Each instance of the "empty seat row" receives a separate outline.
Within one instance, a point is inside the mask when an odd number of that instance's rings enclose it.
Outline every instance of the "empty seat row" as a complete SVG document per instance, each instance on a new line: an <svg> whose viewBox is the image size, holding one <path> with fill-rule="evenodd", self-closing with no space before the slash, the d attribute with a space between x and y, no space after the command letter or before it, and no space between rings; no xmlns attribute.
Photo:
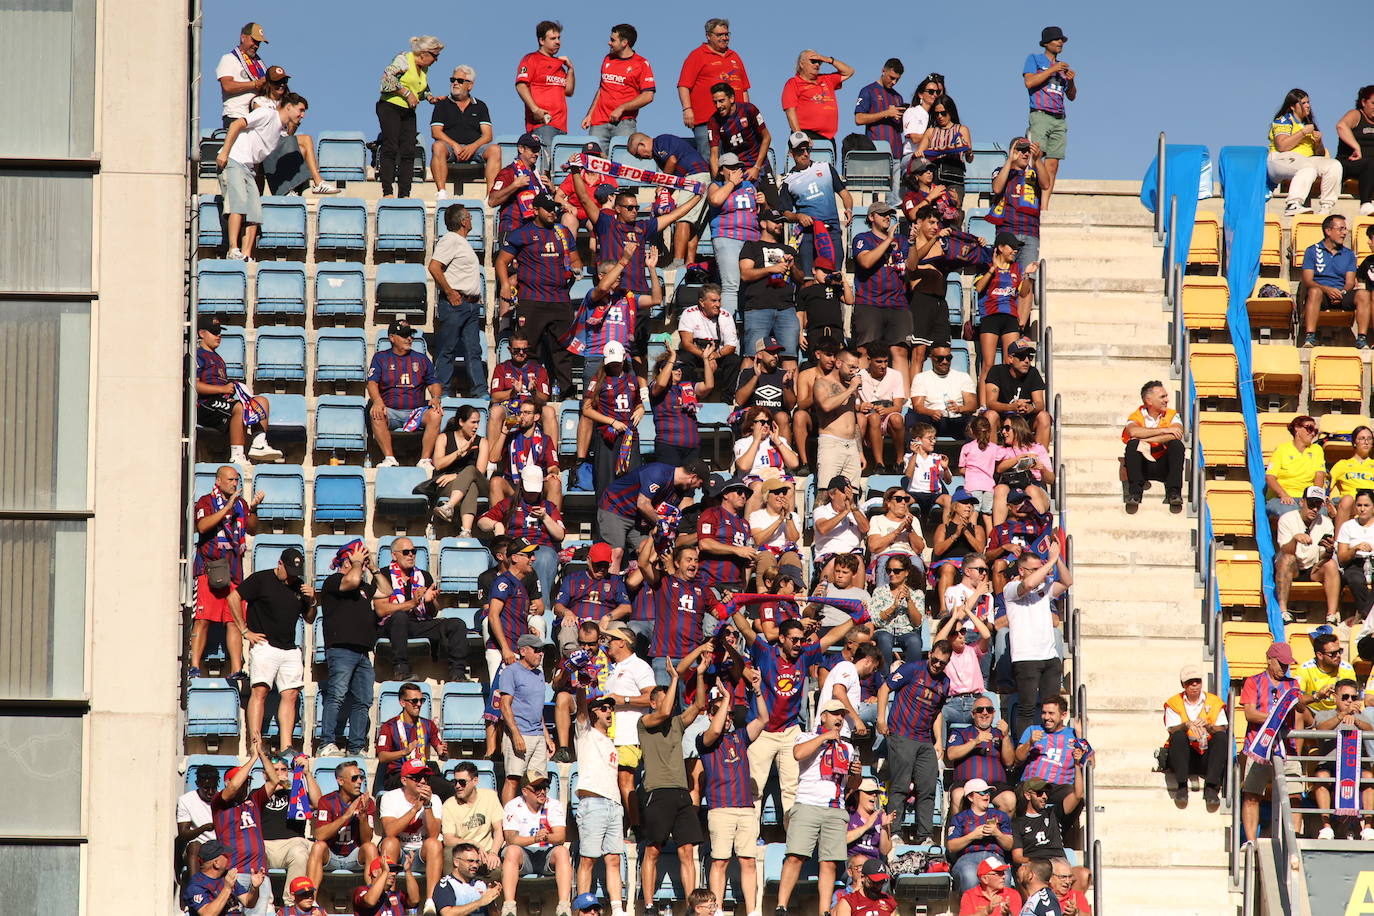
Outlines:
<svg viewBox="0 0 1374 916"><path fill-rule="evenodd" d="M429 276L423 264L385 263L376 266L372 295L375 312L381 316L408 315L416 325L427 321L430 301ZM196 307L198 313L231 317L246 317L248 313L248 272L244 261L203 259L197 263ZM366 317L368 294L366 275L361 265L332 263L318 265L315 270L314 289L314 316L329 319ZM301 265L269 263L260 264L256 277L254 302L257 315L302 317L306 315L306 271ZM481 279L483 300L487 292L484 275Z"/></svg>
<svg viewBox="0 0 1374 916"><path fill-rule="evenodd" d="M1364 365L1359 350L1347 347L1310 347L1308 375L1308 397L1318 402L1362 402L1364 386ZM1256 344L1251 349L1253 384L1256 392L1269 395L1300 395L1303 389L1304 377L1299 349L1293 346ZM1189 357L1195 390L1199 398L1237 398L1237 358L1230 343L1195 343L1190 346Z"/></svg>

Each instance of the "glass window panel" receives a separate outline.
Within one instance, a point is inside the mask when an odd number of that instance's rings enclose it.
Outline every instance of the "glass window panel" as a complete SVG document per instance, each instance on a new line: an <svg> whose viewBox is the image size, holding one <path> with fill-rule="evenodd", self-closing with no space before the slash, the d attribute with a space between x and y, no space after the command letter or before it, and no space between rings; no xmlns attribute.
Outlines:
<svg viewBox="0 0 1374 916"><path fill-rule="evenodd" d="M0 811L0 837L66 837L82 835L82 796L83 718L79 712L44 710L31 713L9 713L0 715L0 771L6 775L6 803ZM43 908L12 908L15 902L7 897L4 910L13 913L43 913ZM19 885L0 879L0 886L8 891Z"/></svg>
<svg viewBox="0 0 1374 916"><path fill-rule="evenodd" d="M81 887L81 847L77 845L19 845L0 842L0 888L4 889L5 912L17 914L42 914L46 916L76 916L79 907ZM92 911L103 909L97 906Z"/></svg>
<svg viewBox="0 0 1374 916"><path fill-rule="evenodd" d="M50 157L90 158L93 154L94 102L94 0L0 0L0 56L10 74L38 74L38 82L22 89L0 93L0 125L23 125L22 129L0 130L0 156L33 158Z"/></svg>
<svg viewBox="0 0 1374 916"><path fill-rule="evenodd" d="M8 698L80 699L85 697L84 673L86 601L86 559L87 523L81 521L18 520L0 520L0 588L0 696ZM11 770L0 766L0 774ZM0 734L0 745L7 744Z"/></svg>
<svg viewBox="0 0 1374 916"><path fill-rule="evenodd" d="M93 221L92 212L92 177L89 173L0 169L0 210L10 231L0 232L0 290L56 292L71 291L83 292L91 290ZM0 34L4 31L0 18ZM15 132L0 130L0 134Z"/></svg>

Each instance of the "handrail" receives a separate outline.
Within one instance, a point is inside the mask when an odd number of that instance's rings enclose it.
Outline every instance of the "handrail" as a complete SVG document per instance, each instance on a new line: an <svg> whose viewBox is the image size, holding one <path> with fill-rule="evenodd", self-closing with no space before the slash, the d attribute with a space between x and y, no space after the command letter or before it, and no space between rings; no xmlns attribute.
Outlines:
<svg viewBox="0 0 1374 916"><path fill-rule="evenodd" d="M1090 869L1092 876L1092 907L1093 913L1102 913L1102 853L1100 840L1094 838L1091 849L1091 864Z"/></svg>
<svg viewBox="0 0 1374 916"><path fill-rule="evenodd" d="M1171 196L1166 204L1161 196L1157 209L1162 209L1166 210L1167 232L1164 238L1162 257L1162 273L1165 277L1167 283L1169 268L1173 261L1173 247L1175 243L1176 213L1177 200L1175 196ZM1168 295L1170 291L1166 285L1165 294Z"/></svg>
<svg viewBox="0 0 1374 916"><path fill-rule="evenodd" d="M1191 430L1190 436L1192 445L1191 492L1189 502L1189 510L1198 516L1199 535L1201 535L1202 518L1205 492L1204 457L1197 446L1199 421L1197 412L1193 411L1192 416L1183 418L1184 428Z"/></svg>
<svg viewBox="0 0 1374 916"><path fill-rule="evenodd" d="M1056 430L1061 421L1059 414L1054 382L1055 376L1051 354L1053 345L1053 330L1042 326L1041 336L1043 340L1040 346L1040 353L1044 354L1043 363L1046 389L1045 394L1047 406L1054 407L1052 414ZM1057 460L1060 456L1056 450L1051 457Z"/></svg>
<svg viewBox="0 0 1374 916"><path fill-rule="evenodd" d="M1228 846L1228 870L1233 884L1240 879L1238 869L1241 850L1247 845L1243 833L1242 808L1240 796L1242 757L1233 753L1228 770L1227 793L1231 814L1230 842ZM1237 725L1233 717L1228 716L1227 745L1228 749L1234 749ZM1245 916L1249 916L1248 911L1243 911Z"/></svg>
<svg viewBox="0 0 1374 916"><path fill-rule="evenodd" d="M1242 848L1242 915L1249 916L1254 912L1254 891L1253 886L1256 879L1255 871L1256 847L1248 844Z"/></svg>
<svg viewBox="0 0 1374 916"><path fill-rule="evenodd" d="M1186 354L1189 349L1189 340L1182 310L1181 296L1176 289L1169 297L1171 344L1171 377L1181 380L1186 362ZM1166 287L1178 285L1179 267L1171 268L1166 283Z"/></svg>
<svg viewBox="0 0 1374 916"><path fill-rule="evenodd" d="M1276 865L1279 872L1276 876L1286 890L1288 907L1291 913L1292 902L1300 898L1300 890L1297 885L1298 877L1301 873L1296 833L1293 827L1288 800L1288 790L1282 766L1273 766L1272 771L1272 797L1279 799L1279 803L1271 804L1271 842L1277 850Z"/></svg>
<svg viewBox="0 0 1374 916"><path fill-rule="evenodd" d="M1166 153L1167 145L1165 132L1161 131L1158 136L1157 143L1157 167L1154 224L1154 243L1157 248L1165 242L1164 232L1165 227L1162 202L1164 198L1164 192L1166 176Z"/></svg>

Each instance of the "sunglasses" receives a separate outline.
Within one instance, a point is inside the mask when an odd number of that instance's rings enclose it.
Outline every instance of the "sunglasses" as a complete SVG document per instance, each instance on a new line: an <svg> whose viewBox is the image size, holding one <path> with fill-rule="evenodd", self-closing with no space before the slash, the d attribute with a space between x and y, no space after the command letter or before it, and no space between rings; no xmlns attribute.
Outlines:
<svg viewBox="0 0 1374 916"><path fill-rule="evenodd" d="M1337 697L1342 701L1354 701L1358 699L1358 695L1354 694L1343 694Z"/></svg>
<svg viewBox="0 0 1374 916"><path fill-rule="evenodd" d="M417 549L411 548L413 549L394 551L398 554L404 556L415 556L417 553Z"/></svg>
<svg viewBox="0 0 1374 916"><path fill-rule="evenodd" d="M910 502L912 497L904 495L895 495L890 499L895 502Z"/></svg>
<svg viewBox="0 0 1374 916"><path fill-rule="evenodd" d="M457 78L451 78L450 81L451 83L462 84L469 84L473 82L471 79Z"/></svg>
<svg viewBox="0 0 1374 916"><path fill-rule="evenodd" d="M932 354L931 358L933 362L946 362L952 360L952 354Z"/></svg>
<svg viewBox="0 0 1374 916"><path fill-rule="evenodd" d="M1008 424L1004 424L999 428L1003 431L1009 431L1013 428Z"/></svg>
<svg viewBox="0 0 1374 916"><path fill-rule="evenodd" d="M526 353L530 352L530 347L511 347L511 354L522 353Z"/></svg>
<svg viewBox="0 0 1374 916"><path fill-rule="evenodd" d="M987 567L983 566L964 566L964 570L968 572L982 572L986 573L988 571Z"/></svg>
<svg viewBox="0 0 1374 916"><path fill-rule="evenodd" d="M902 574L907 572L907 568L898 566L896 567L887 567L886 572L890 575Z"/></svg>
<svg viewBox="0 0 1374 916"><path fill-rule="evenodd" d="M933 110L931 113L936 116L947 115L949 114L948 110L944 109L937 110Z"/></svg>
<svg viewBox="0 0 1374 916"><path fill-rule="evenodd" d="M972 713L990 713L994 712L993 707L989 706L979 706L972 709Z"/></svg>
<svg viewBox="0 0 1374 916"><path fill-rule="evenodd" d="M1344 650L1343 648L1339 648L1332 651L1323 652L1322 654L1327 657L1339 657L1343 654Z"/></svg>
<svg viewBox="0 0 1374 916"><path fill-rule="evenodd" d="M939 94L937 90L933 88L928 88L921 90L920 95L929 95L934 96Z"/></svg>
<svg viewBox="0 0 1374 916"><path fill-rule="evenodd" d="M1304 424L1297 428L1300 428L1311 433L1315 433L1317 430L1317 426L1310 424Z"/></svg>
<svg viewBox="0 0 1374 916"><path fill-rule="evenodd" d="M818 58L812 58L808 61L813 65L820 66L823 62L823 60Z"/></svg>
<svg viewBox="0 0 1374 916"><path fill-rule="evenodd" d="M638 212L640 210L640 206L637 202L632 204L620 204L619 206L623 209L634 212Z"/></svg>
<svg viewBox="0 0 1374 916"><path fill-rule="evenodd" d="M345 777L345 780L351 782L358 782L362 781L364 777L360 774L357 774Z"/></svg>
<svg viewBox="0 0 1374 916"><path fill-rule="evenodd" d="M421 705L423 702L423 698L412 698L408 699L403 699L399 702L409 705Z"/></svg>
<svg viewBox="0 0 1374 916"><path fill-rule="evenodd" d="M454 779L453 782L454 785L459 788L467 786L470 782L470 780L466 778L461 779Z"/></svg>

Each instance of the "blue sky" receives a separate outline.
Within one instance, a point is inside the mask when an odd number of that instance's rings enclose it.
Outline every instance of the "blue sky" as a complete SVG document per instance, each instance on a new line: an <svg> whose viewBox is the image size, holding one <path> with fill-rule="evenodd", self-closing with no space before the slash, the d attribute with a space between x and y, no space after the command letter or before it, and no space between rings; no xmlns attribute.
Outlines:
<svg viewBox="0 0 1374 916"><path fill-rule="evenodd" d="M447 44L430 82L444 93L452 66L466 62L478 71L476 94L490 106L497 133L519 133L524 123L512 83L518 58L535 47L534 24L544 17L563 20L563 50L577 66L578 88L569 105L573 130L590 103L610 27L624 20L639 31L638 51L649 59L663 89L641 117L641 130L684 133L674 87L683 58L702 41L704 19L725 13L732 22L732 45L743 57L753 84L751 97L774 128L775 146L785 124L779 102L783 83L793 74L796 54L806 46L848 62L858 72L841 90L841 136L854 130L851 111L859 88L873 80L889 55L903 59L907 74L897 88L909 99L917 79L933 70L943 74L975 141L1005 141L1025 128L1026 94L1019 75L1027 52L1035 51L1041 25L1059 24L1070 38L1062 57L1078 71L1079 97L1070 110L1070 146L1060 177L1139 179L1151 159L1158 130L1166 130L1172 142L1206 144L1214 153L1226 144L1264 144L1268 123L1287 90L1298 85L1311 94L1320 129L1335 152L1335 120L1352 106L1356 89L1374 77L1358 60L1368 60L1367 30L1324 23L1292 26L1293 8L1267 0L1245 6L1165 0L1152 8L1069 0L1019 23L999 5L978 6L976 15L1003 16L982 29L944 27L958 7L889 3L863 5L885 11L888 22L839 14L860 4L801 1L735 12L699 5L618 2L586 3L575 16L571 5L522 4L516 16L507 2L428 4L424 9L355 0L286 4L251 2L205 4L201 124L218 127L220 99L213 71L219 56L236 45L239 28L249 19L263 23L269 42L262 57L292 74L292 87L312 102L304 130L358 130L376 136L375 102L380 71L414 34L434 34Z"/></svg>

